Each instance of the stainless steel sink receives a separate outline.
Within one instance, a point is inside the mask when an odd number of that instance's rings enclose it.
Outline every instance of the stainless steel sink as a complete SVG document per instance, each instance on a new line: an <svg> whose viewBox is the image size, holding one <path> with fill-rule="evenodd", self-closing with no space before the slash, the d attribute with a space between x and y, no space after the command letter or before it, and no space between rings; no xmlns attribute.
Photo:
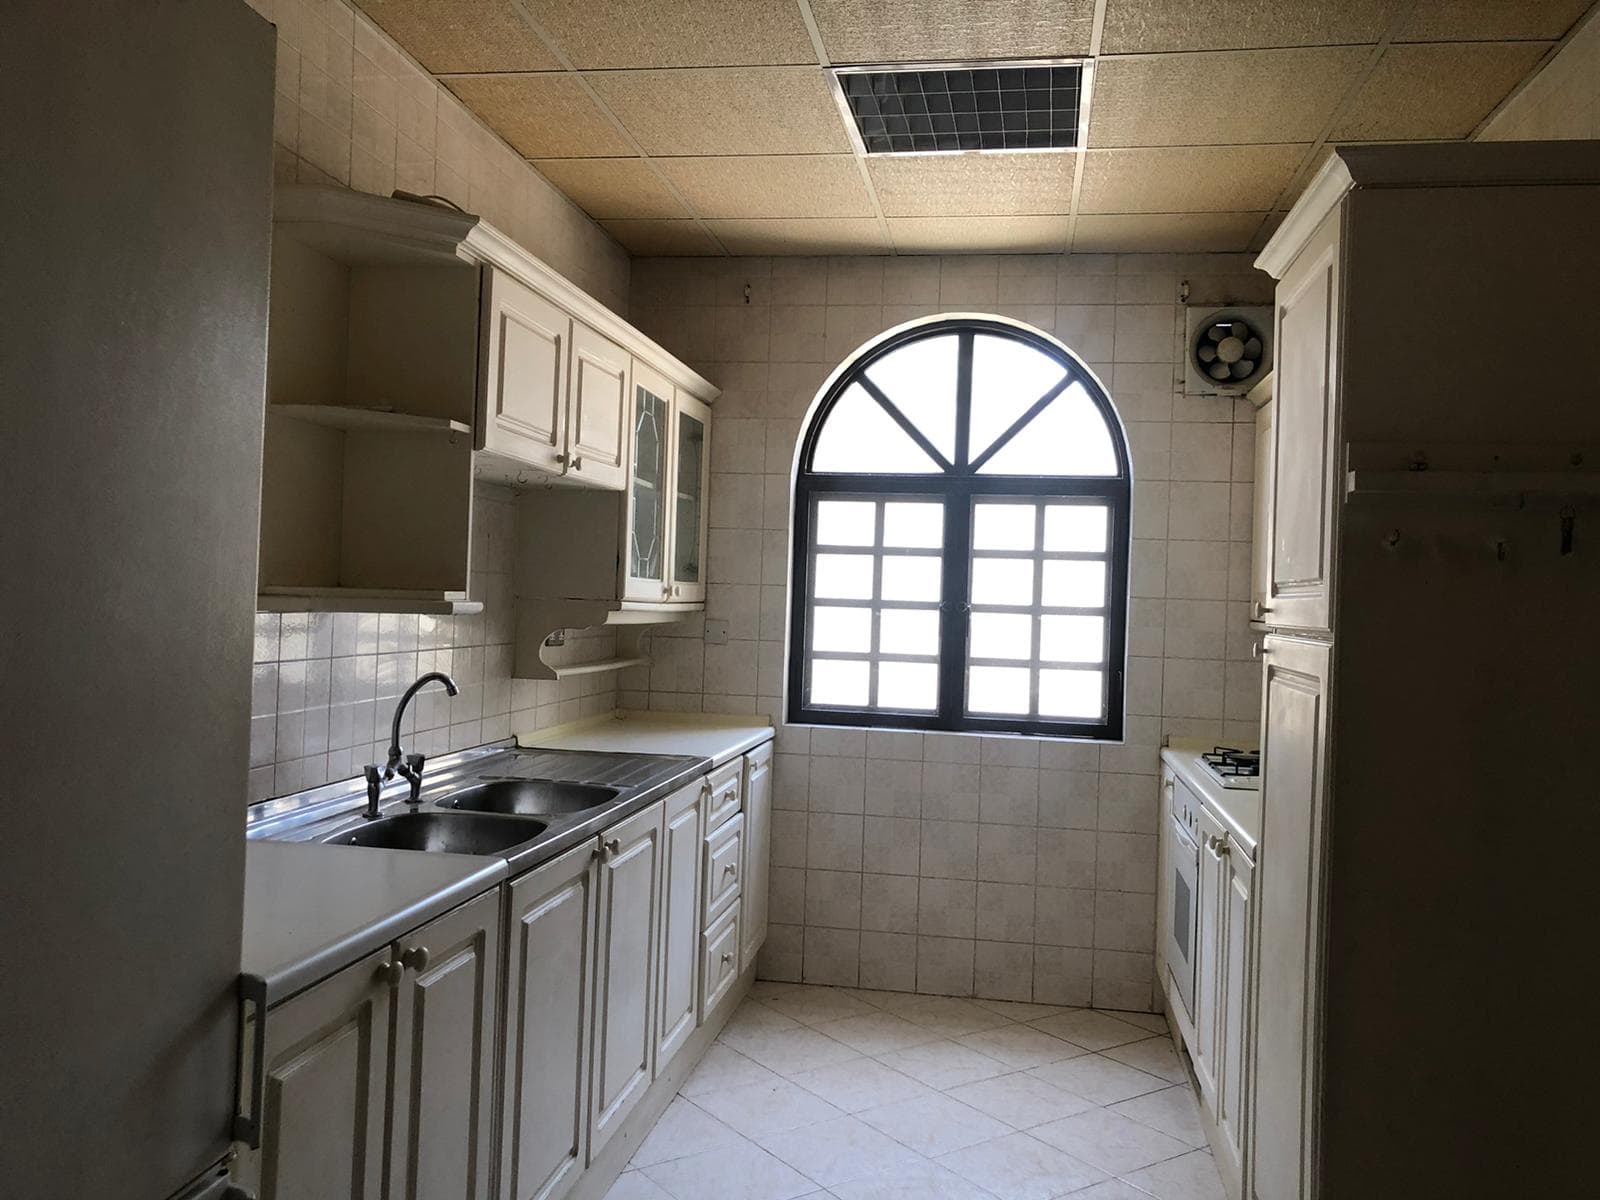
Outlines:
<svg viewBox="0 0 1600 1200"><path fill-rule="evenodd" d="M380 818L325 839L328 843L394 849L484 855L496 854L537 837L548 826L545 822L524 817L484 812L450 813L424 810Z"/></svg>
<svg viewBox="0 0 1600 1200"><path fill-rule="evenodd" d="M479 813L514 814L529 816L565 816L586 811L608 803L620 795L621 789L607 786L536 779L503 779L478 784L450 794L439 801L441 807Z"/></svg>

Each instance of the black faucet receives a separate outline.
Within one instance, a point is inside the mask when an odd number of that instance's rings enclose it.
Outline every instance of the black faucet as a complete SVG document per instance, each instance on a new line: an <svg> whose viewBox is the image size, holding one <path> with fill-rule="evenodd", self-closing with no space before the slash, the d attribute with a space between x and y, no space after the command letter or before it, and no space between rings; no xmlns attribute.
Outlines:
<svg viewBox="0 0 1600 1200"><path fill-rule="evenodd" d="M414 805L420 803L420 793L425 756L419 753L403 754L399 740L401 723L405 709L416 693L431 682L439 682L444 686L449 696L457 696L459 689L449 675L436 671L423 674L404 693L396 706L391 727L391 741L386 765L381 769L375 764L368 764L364 769L367 787L368 802L364 814L367 819L376 819L379 815L379 802L383 781L392 779L397 772L411 787L406 803Z"/></svg>

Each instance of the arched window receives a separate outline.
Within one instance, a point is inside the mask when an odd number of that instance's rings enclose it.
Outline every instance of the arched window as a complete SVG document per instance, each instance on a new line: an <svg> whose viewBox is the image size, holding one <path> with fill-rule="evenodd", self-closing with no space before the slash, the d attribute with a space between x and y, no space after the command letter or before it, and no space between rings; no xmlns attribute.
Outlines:
<svg viewBox="0 0 1600 1200"><path fill-rule="evenodd" d="M814 405L799 446L795 491L787 716L794 723L1039 734L1111 740L1122 738L1131 473L1122 425L1101 385L1074 354L1039 331L995 317L926 320L889 332L836 371Z"/></svg>

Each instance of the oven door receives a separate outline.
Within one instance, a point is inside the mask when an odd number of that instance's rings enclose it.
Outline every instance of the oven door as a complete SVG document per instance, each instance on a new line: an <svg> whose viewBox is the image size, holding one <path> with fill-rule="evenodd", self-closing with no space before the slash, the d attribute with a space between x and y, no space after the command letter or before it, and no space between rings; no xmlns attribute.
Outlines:
<svg viewBox="0 0 1600 1200"><path fill-rule="evenodd" d="M1195 950L1198 925L1198 846L1177 816L1169 812L1167 817L1171 842L1170 868L1171 876L1168 882L1168 907L1164 932L1166 968L1184 1008L1187 1020L1191 1026L1194 1018Z"/></svg>

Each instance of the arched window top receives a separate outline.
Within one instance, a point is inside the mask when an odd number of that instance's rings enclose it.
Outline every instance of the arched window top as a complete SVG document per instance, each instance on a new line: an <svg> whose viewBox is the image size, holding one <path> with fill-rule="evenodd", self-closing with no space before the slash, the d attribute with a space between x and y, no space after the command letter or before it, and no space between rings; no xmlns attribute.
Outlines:
<svg viewBox="0 0 1600 1200"><path fill-rule="evenodd" d="M998 318L972 316L914 323L886 334L841 366L825 385L802 433L796 471L788 685L788 718L796 723L1041 734L1111 740L1122 737L1131 479L1123 428L1103 387L1071 351L1041 332Z"/></svg>

